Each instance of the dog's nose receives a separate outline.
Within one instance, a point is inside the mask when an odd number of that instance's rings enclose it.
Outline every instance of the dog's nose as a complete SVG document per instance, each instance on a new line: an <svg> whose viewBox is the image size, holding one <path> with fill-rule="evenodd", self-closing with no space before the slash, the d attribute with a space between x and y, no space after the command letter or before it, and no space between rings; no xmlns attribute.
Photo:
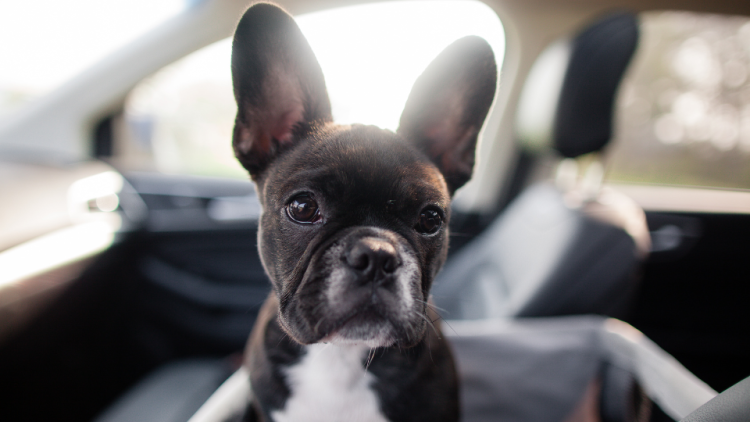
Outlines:
<svg viewBox="0 0 750 422"><path fill-rule="evenodd" d="M396 250L390 242L376 238L369 237L358 240L354 245L346 254L346 263L353 269L363 274L367 280L375 281L384 276L389 275L395 272L401 264Z"/></svg>

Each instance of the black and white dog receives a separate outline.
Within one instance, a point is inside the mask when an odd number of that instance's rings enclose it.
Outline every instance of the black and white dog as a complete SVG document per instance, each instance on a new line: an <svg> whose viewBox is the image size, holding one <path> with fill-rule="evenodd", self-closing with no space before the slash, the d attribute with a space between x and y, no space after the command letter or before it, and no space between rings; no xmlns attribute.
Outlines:
<svg viewBox="0 0 750 422"><path fill-rule="evenodd" d="M333 124L324 78L313 52L290 15L272 4L257 4L248 9L238 25L233 41L232 64L234 91L238 109L232 143L237 157L253 178L263 208L258 235L260 257L274 289L261 311L247 347L245 363L251 374L253 401L244 419L268 421L456 421L459 414L457 377L450 349L440 333L428 300L431 283L447 257L451 195L471 177L477 137L494 97L497 73L493 52L485 41L476 37L461 38L441 53L417 80L408 99L397 133L370 126Z"/></svg>

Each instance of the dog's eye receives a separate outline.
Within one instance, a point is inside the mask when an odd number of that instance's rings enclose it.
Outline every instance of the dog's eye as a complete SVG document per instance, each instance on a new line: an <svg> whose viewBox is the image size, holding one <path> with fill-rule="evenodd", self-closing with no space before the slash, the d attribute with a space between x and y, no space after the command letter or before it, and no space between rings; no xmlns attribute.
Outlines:
<svg viewBox="0 0 750 422"><path fill-rule="evenodd" d="M286 207L287 215L293 220L299 223L313 223L320 220L320 211L317 203L309 194L303 194L295 197L292 200Z"/></svg>
<svg viewBox="0 0 750 422"><path fill-rule="evenodd" d="M437 232L440 228L442 224L442 216L440 212L433 208L429 207L424 209L420 213L419 218L415 228L419 233L424 234L433 234Z"/></svg>

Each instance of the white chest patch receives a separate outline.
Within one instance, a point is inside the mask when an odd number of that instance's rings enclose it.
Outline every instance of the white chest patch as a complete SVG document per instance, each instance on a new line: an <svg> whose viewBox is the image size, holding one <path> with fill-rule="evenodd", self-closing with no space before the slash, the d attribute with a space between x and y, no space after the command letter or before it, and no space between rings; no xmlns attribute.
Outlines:
<svg viewBox="0 0 750 422"><path fill-rule="evenodd" d="M370 386L375 377L363 368L362 360L370 349L361 345L336 345L328 343L307 346L307 353L298 364L287 369L286 374L291 393L284 409L272 412L273 419L277 422L388 422L380 410L377 396Z"/></svg>

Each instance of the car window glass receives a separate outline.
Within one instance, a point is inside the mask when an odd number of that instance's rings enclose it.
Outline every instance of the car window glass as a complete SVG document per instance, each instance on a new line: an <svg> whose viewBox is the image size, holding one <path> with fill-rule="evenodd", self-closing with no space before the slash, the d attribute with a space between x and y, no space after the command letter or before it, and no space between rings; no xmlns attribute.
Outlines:
<svg viewBox="0 0 750 422"><path fill-rule="evenodd" d="M47 93L125 44L183 10L190 4L184 0L36 0L32 1L0 1L0 64L0 112L0 120L30 101Z"/></svg>
<svg viewBox="0 0 750 422"><path fill-rule="evenodd" d="M334 119L340 123L367 123L395 130L412 84L429 62L450 43L465 35L479 35L490 41L500 65L504 51L504 32L497 15L483 3L470 1L440 1L436 2L393 2L355 6L313 13L296 18L323 68L332 104ZM237 177L246 178L246 174L235 161L231 148L231 136L236 109L233 99L230 70L231 40L227 39L200 50L167 67L145 80L134 89L126 102L125 119L126 142L117 142L115 161L127 169L150 167L163 172Z"/></svg>
<svg viewBox="0 0 750 422"><path fill-rule="evenodd" d="M642 34L637 54L620 91L615 140L609 159L608 181L619 182L750 189L750 18L678 12L645 13L641 20Z"/></svg>

